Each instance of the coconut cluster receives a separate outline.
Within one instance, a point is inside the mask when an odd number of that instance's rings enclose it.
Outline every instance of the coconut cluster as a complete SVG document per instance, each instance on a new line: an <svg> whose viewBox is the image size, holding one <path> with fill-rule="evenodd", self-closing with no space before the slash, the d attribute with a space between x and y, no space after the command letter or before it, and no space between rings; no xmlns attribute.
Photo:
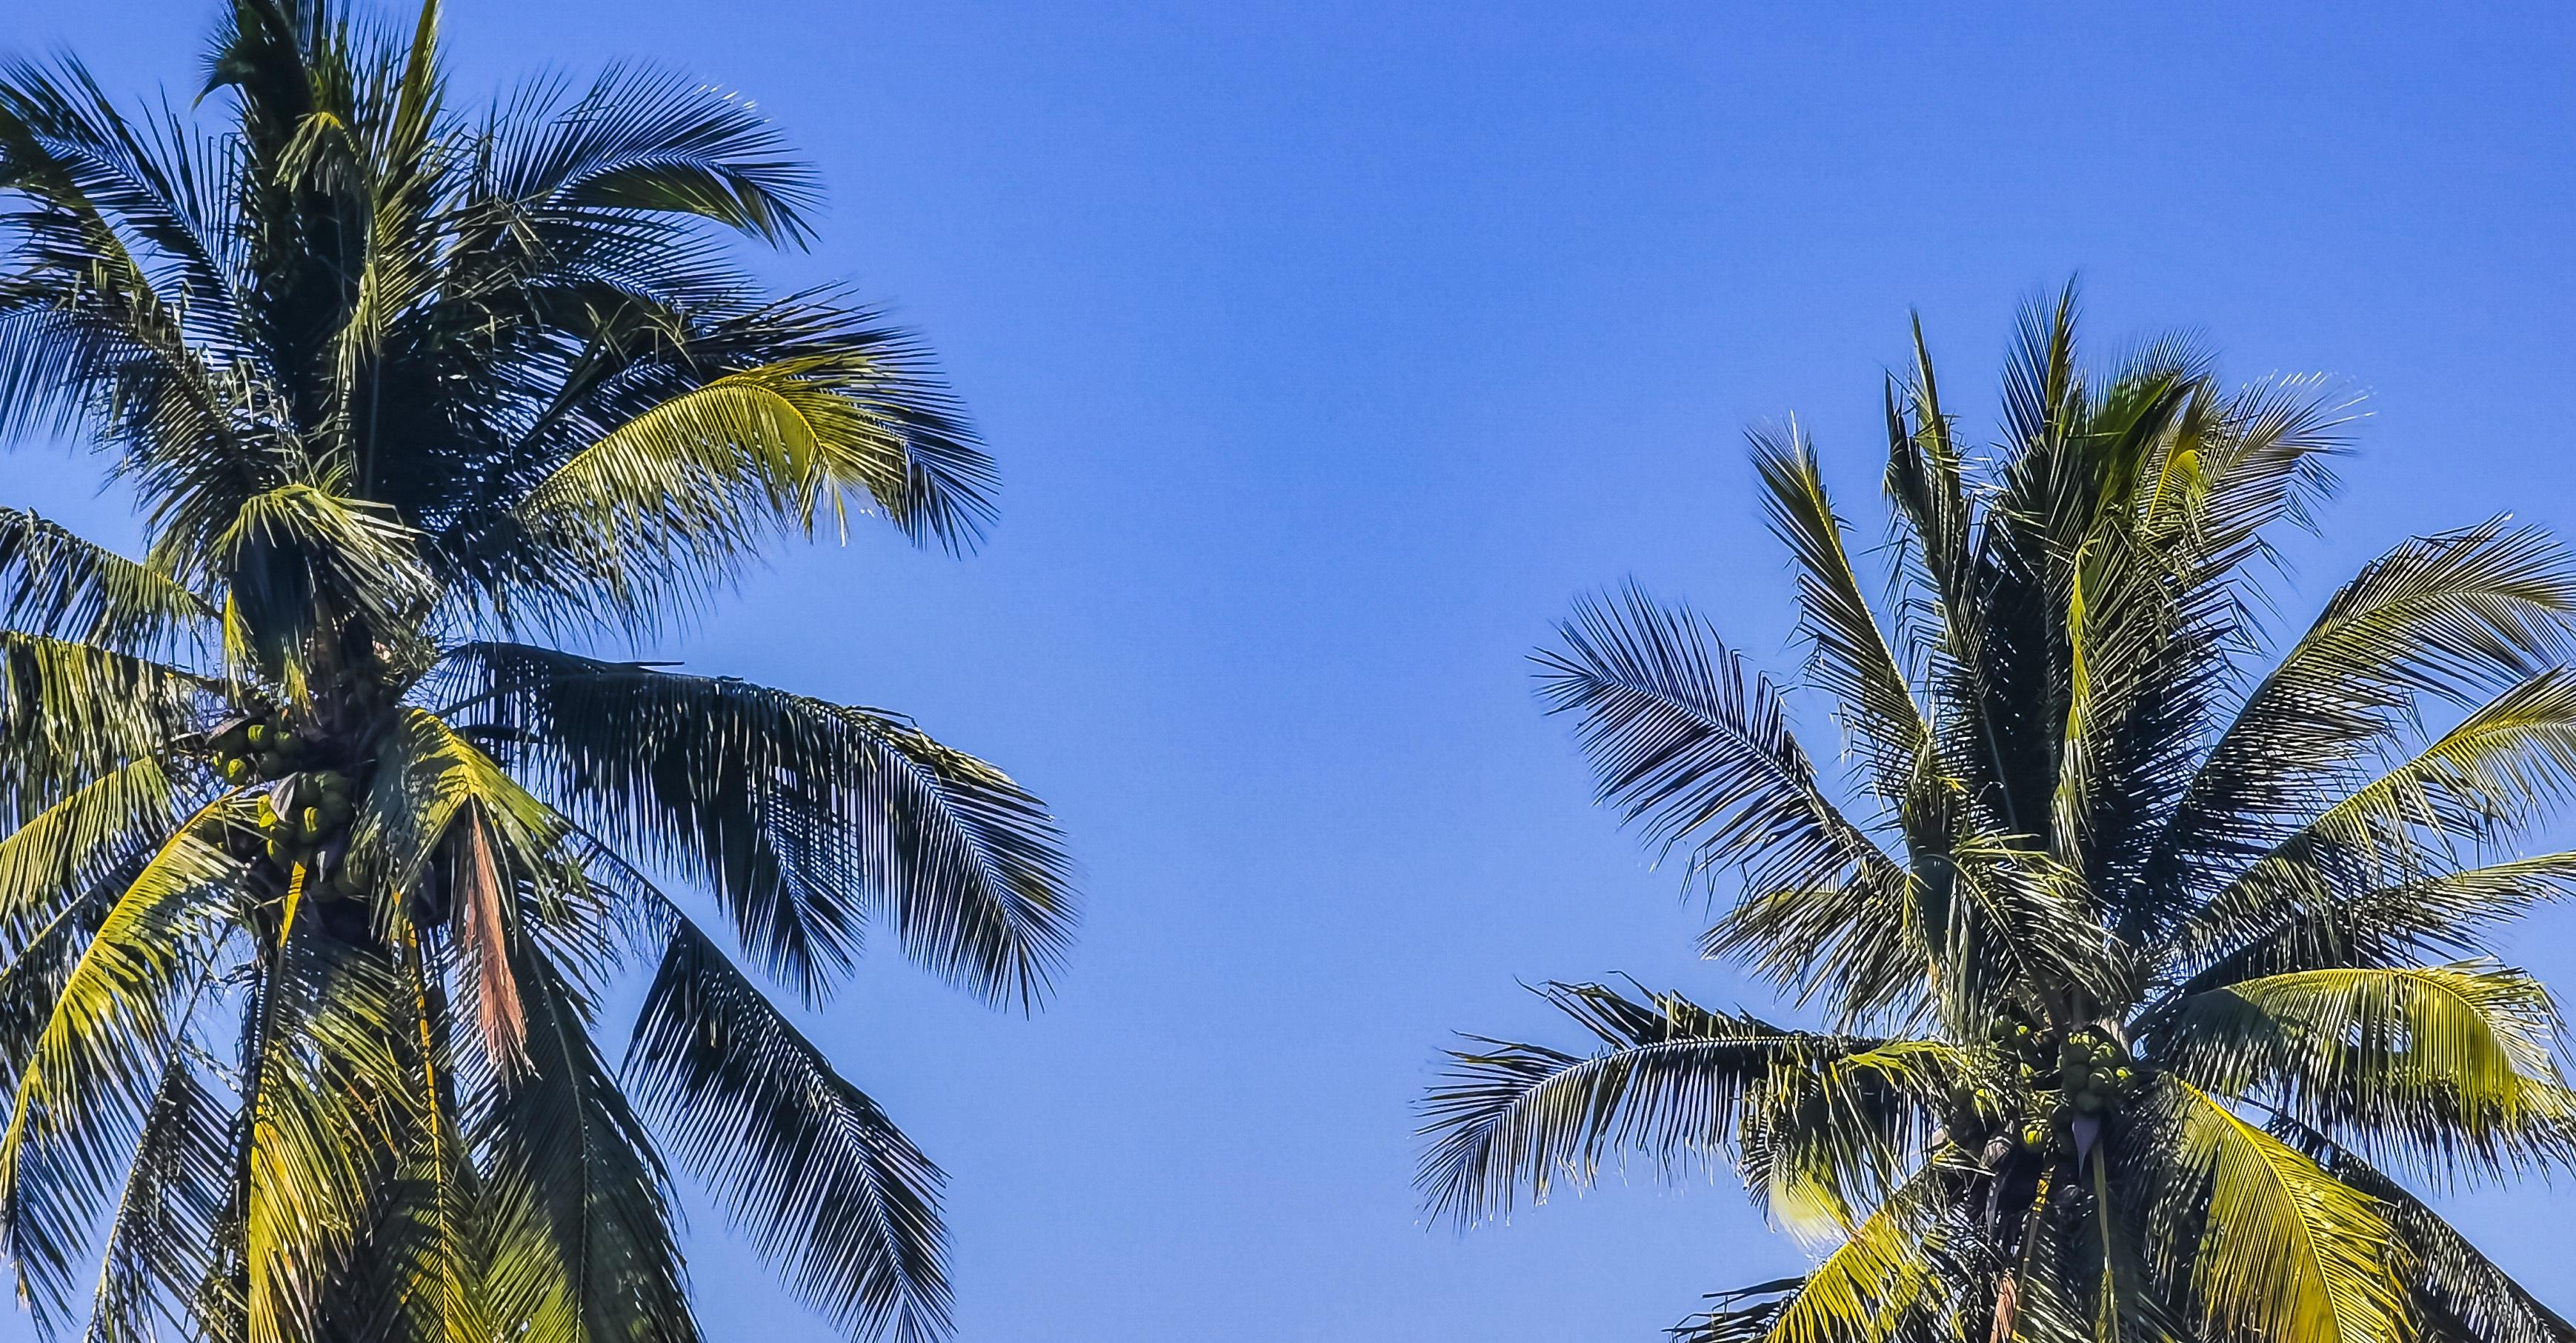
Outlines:
<svg viewBox="0 0 2576 1343"><path fill-rule="evenodd" d="M286 872L302 866L308 873L308 882L317 880L342 897L356 893L345 862L348 826L354 812L347 775L335 770L326 769L289 775L274 782L259 799L257 817L263 856Z"/></svg>
<svg viewBox="0 0 2576 1343"><path fill-rule="evenodd" d="M215 769L230 785L259 788L254 831L236 834L235 856L248 860L264 859L284 875L302 867L309 888L318 894L348 897L358 892L346 861L349 828L355 812L353 781L343 771L319 764L326 745L272 720L243 717L217 730L207 739Z"/></svg>
<svg viewBox="0 0 2576 1343"><path fill-rule="evenodd" d="M2081 1029L2061 1034L2021 1022L1998 1021L1989 1039L2006 1076L2016 1079L2025 1098L2017 1129L2009 1129L2024 1148L2038 1153L2054 1150L2063 1126L2079 1120L2092 1121L2116 1109L2138 1083L2129 1053L2112 1038L2096 1030Z"/></svg>
<svg viewBox="0 0 2576 1343"><path fill-rule="evenodd" d="M257 717L242 717L228 723L214 732L208 741L216 771L228 785L247 786L277 780L293 772L312 747L302 736L275 722Z"/></svg>

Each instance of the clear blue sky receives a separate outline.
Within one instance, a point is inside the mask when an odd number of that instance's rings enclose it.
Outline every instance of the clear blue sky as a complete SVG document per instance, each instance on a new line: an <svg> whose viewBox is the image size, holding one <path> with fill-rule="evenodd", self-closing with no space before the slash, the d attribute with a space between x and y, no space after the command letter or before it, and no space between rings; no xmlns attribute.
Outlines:
<svg viewBox="0 0 2576 1343"><path fill-rule="evenodd" d="M2205 330L2237 374L2329 369L2372 391L2372 414L2327 542L2299 547L2298 620L2358 561L2404 535L2511 511L2575 527L2566 408L2576 387L2576 29L2566 8L2053 3L1933 20L1962 6L861 5L781 0L454 0L447 32L465 95L540 63L581 73L612 57L653 57L754 95L823 165L834 201L818 248L778 264L782 279L851 278L935 343L1007 471L1003 525L971 562L911 553L885 535L786 556L704 631L664 651L699 666L915 713L938 733L1003 763L1057 805L1087 866L1091 916L1058 1002L1035 1021L986 1012L885 956L817 1025L820 1037L950 1171L966 1340L1650 1340L1705 1292L1789 1270L1798 1260L1723 1179L1668 1193L1646 1174L1464 1236L1417 1221L1409 1108L1449 1031L1547 1029L1515 981L1630 971L1725 1005L1764 997L1688 951L1695 916L1599 810L1563 733L1533 706L1524 655L1575 593L1630 575L1704 605L1742 646L1786 668L1783 564L1755 523L1741 426L1794 409L1831 455L1848 511L1874 520L1878 381L1918 306L1956 390L1990 386L2013 303L2080 270L2099 344L2174 324ZM0 46L75 46L114 87L195 86L205 0L11 0ZM715 1339L826 1339L705 1214L695 1272ZM2540 1189L2453 1201L2491 1251L2571 1310L2563 1236ZM0 498L117 527L84 462L0 457ZM2534 925L2526 960L2576 991L2576 916Z"/></svg>

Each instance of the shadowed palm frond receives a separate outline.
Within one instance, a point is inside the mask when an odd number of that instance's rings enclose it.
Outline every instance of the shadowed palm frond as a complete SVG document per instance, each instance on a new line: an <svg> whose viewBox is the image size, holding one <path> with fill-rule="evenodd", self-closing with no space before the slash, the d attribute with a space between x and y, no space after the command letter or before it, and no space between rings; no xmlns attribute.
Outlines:
<svg viewBox="0 0 2576 1343"><path fill-rule="evenodd" d="M888 915L907 954L929 968L996 1001L1034 1002L1069 940L1074 912L1068 859L1044 806L999 772L885 715L726 679L688 676L516 645L480 644L457 650L468 700L496 729L528 738L527 763L573 817L615 841L681 864L712 886L754 958L811 996L821 995L856 956L870 910Z"/></svg>
<svg viewBox="0 0 2576 1343"><path fill-rule="evenodd" d="M731 965L712 941L672 910L668 944L639 1016L627 1066L646 1105L666 1115L686 1159L713 1184L802 1298L853 1335L887 1335L908 1343L943 1336L950 1326L951 1296L944 1270L944 1233L938 1214L943 1176L870 1099L841 1078L821 1052Z"/></svg>

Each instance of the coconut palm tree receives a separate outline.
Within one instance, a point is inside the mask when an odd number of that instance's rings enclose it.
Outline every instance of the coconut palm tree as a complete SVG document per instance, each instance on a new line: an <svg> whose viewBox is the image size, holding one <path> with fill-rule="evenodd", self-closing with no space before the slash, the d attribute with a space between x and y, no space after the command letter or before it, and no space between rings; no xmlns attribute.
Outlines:
<svg viewBox="0 0 2576 1343"><path fill-rule="evenodd" d="M2258 627L2273 532L2308 520L2348 405L2308 378L2227 390L2186 343L2159 342L2100 377L2080 372L2072 293L2025 316L2003 384L2002 440L1982 459L1960 446L1916 327L1913 368L1885 396L1895 594L1876 612L1808 443L1795 427L1753 436L1770 523L1793 558L1809 686L1830 696L1856 780L1848 807L1789 729L1783 695L1689 611L1630 592L1584 605L1541 659L1545 698L1572 718L1608 801L1724 904L1703 947L1776 983L1820 1025L1806 1030L1632 986L1555 982L1540 990L1589 1040L1575 1049L1475 1038L1428 1100L1422 1185L1431 1208L1470 1222L1587 1181L1624 1154L1674 1169L1730 1159L1761 1207L1821 1252L1810 1272L1725 1294L1675 1332L1699 1343L2041 1339L2566 1342L2576 1331L2470 1245L2412 1191L2566 1165L2576 1154L2576 1100L2558 1066L2557 1008L2540 982L2493 959L2493 938L2526 908L2576 889L2576 853L2513 856L2513 843L2576 785L2576 674L2565 669L2576 565L2550 538L2500 522L2405 542L2365 567L2273 658Z"/></svg>
<svg viewBox="0 0 2576 1343"><path fill-rule="evenodd" d="M0 1243L39 1325L96 1339L671 1340L695 1337L666 1157L695 1173L802 1298L854 1335L928 1339L948 1330L939 1171L771 1000L767 979L816 1004L847 976L874 921L917 963L996 1003L1037 1002L1072 926L1067 863L1046 810L1005 776L889 713L605 656L681 624L773 540L877 512L916 540L962 551L990 517L992 468L916 345L837 291L765 294L723 244L808 239L815 179L743 100L671 75L621 67L585 85L542 80L471 114L448 102L433 3L395 27L312 0L235 0L222 16L202 98L212 129L164 108L124 113L74 61L0 69L0 430L91 441L138 498L148 545L128 559L23 511L0 511L0 830ZM631 1035L602 1040L602 1003L641 990Z"/></svg>

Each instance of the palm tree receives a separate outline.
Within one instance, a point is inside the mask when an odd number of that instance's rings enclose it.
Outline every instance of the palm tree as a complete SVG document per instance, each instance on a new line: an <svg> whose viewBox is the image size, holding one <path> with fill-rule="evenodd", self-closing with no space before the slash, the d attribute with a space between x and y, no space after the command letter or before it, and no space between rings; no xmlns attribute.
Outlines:
<svg viewBox="0 0 2576 1343"><path fill-rule="evenodd" d="M1895 584L1887 621L1875 614L1807 440L1794 427L1753 437L1770 523L1793 557L1809 685L1832 697L1861 800L1847 811L1789 729L1782 695L1689 611L1629 593L1583 606L1541 662L1545 698L1570 715L1609 801L1713 895L1741 887L1705 936L1706 955L1742 960L1824 1024L1801 1030L1641 988L1554 982L1540 991L1590 1038L1578 1051L1473 1037L1428 1099L1422 1185L1431 1208L1468 1222L1591 1180L1606 1160L1633 1153L1671 1171L1731 1159L1759 1205L1822 1252L1810 1272L1724 1294L1675 1333L1697 1343L2058 1339L2566 1343L2576 1332L2409 1192L2566 1165L2576 1156L2576 1101L2558 1067L2557 1008L2540 982L2493 959L2494 936L2532 904L2576 891L2576 852L2514 857L2509 846L2576 786L2576 674L2566 670L2576 565L2551 539L2501 522L2406 542L2365 567L2268 663L2257 623L2276 530L2308 520L2349 405L2309 378L2226 390L2186 343L2158 342L2099 378L2080 372L2072 291L2026 314L2004 379L2002 441L1980 461L1954 438L1917 325L1912 371L1886 391Z"/></svg>
<svg viewBox="0 0 2576 1343"><path fill-rule="evenodd" d="M0 69L0 419L10 431L79 434L138 495L149 549L126 559L23 511L0 511L0 827L1 1247L46 1334L263 1340L675 1340L695 1337L665 1156L695 1172L802 1299L854 1335L926 1340L949 1329L939 1171L768 997L756 973L817 1004L849 973L873 921L924 967L998 1004L1034 1005L1071 932L1068 864L1044 807L1005 776L889 713L572 650L634 644L682 622L777 538L876 511L917 541L965 550L990 516L992 468L916 345L837 291L765 294L722 245L727 231L772 245L809 238L815 181L745 101L667 74L615 68L586 86L542 80L469 115L447 102L433 2L398 29L309 0L235 0L221 19L202 102L226 114L210 131L165 108L124 114L73 61ZM641 989L630 1038L600 1041L599 1005L624 982ZM657 888L655 876L704 890L715 927Z"/></svg>

